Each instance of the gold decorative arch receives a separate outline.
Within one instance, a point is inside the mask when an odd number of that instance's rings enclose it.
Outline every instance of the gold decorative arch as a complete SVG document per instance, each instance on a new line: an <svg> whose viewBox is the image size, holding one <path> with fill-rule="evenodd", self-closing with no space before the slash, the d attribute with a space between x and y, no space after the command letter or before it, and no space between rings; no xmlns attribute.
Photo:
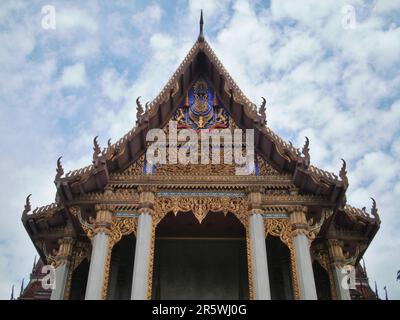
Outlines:
<svg viewBox="0 0 400 320"><path fill-rule="evenodd" d="M77 217L84 231L88 238L92 241L95 234L100 231L105 232L109 235L109 241L106 258L105 269L102 291L102 298L103 300L107 299L108 284L109 276L110 265L112 250L115 244L119 242L123 236L133 233L136 235L137 225L137 218L133 217L122 217L112 216L111 224L107 227L97 228L94 219L91 219L90 222L86 222L82 217L81 212L79 207L71 207L70 210L71 214ZM105 209L110 210L115 207L105 208Z"/></svg>
<svg viewBox="0 0 400 320"><path fill-rule="evenodd" d="M174 196L170 197L157 197L154 208L153 219L153 223L157 226L158 224L167 213L171 212L176 215L179 212L193 212L200 224L209 212L223 212L225 215L229 212L233 213L247 229L248 219L247 213L248 207L248 202L246 198L232 198L224 196L222 197L183 197Z"/></svg>
<svg viewBox="0 0 400 320"><path fill-rule="evenodd" d="M137 224L137 218L128 217L115 217L114 215L112 222L109 244L108 246L105 267L105 271L103 283L102 294L102 299L105 300L107 299L108 286L109 282L109 275L112 250L115 244L121 240L123 236L128 235L134 233L136 236Z"/></svg>
<svg viewBox="0 0 400 320"><path fill-rule="evenodd" d="M298 273L296 261L295 249L293 243L292 231L292 227L289 219L285 218L270 218L264 220L265 230L265 236L268 237L268 235L279 237L282 242L287 246L290 252L291 273L292 279L294 299L299 300L300 298L300 293L298 277Z"/></svg>
<svg viewBox="0 0 400 320"><path fill-rule="evenodd" d="M249 288L249 298L253 300L253 277L252 252L248 224L248 201L247 197L231 197L227 196L215 197L189 196L190 197L181 196L183 197L178 196L164 197L156 197L152 216L153 222L150 257L149 260L148 285L147 290L147 298L151 300L152 290L153 267L154 261L155 233L157 225L170 211L176 215L180 212L183 213L192 212L200 224L209 212L223 212L225 215L230 212L236 216L245 228L246 232L247 260L248 266Z"/></svg>

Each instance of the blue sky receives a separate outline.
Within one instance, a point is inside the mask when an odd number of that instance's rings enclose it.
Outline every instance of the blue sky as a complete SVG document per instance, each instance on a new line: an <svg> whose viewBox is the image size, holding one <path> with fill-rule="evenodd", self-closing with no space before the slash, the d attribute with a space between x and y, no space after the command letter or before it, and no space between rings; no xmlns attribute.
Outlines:
<svg viewBox="0 0 400 320"><path fill-rule="evenodd" d="M104 147L109 137L115 142L135 124L135 98L141 94L143 101L152 100L173 73L197 37L200 7L204 9L206 38L235 80L250 99L259 105L262 96L266 96L268 125L282 137L301 147L306 134L310 139L311 163L337 174L341 165L340 158L347 159L350 185L348 192L348 202L359 207L371 207L370 195L376 198L382 221L381 229L365 255L370 281L377 281L381 294L386 284L390 298L400 298L400 283L394 278L400 267L400 245L398 208L400 204L400 89L400 2L387 0L373 1L198 1L4 1L0 3L0 145L2 150L0 196L2 207L0 215L0 298L8 299L12 284L18 285L23 277L28 277L35 253L32 244L21 224L20 218L26 195L32 193L32 207L54 202L55 188L53 183L57 158L62 154L64 169L70 170L90 164L93 137L99 134L99 141ZM56 30L42 29L42 8L51 4L56 10ZM348 9L351 4L356 19L352 29L345 19Z"/></svg>

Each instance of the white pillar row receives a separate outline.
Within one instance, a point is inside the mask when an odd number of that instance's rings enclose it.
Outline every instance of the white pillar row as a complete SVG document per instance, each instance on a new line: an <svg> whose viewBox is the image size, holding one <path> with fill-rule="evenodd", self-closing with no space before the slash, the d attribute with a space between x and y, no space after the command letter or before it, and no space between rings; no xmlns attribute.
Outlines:
<svg viewBox="0 0 400 320"><path fill-rule="evenodd" d="M139 187L139 214L136 236L136 240L134 264L131 293L131 300L147 300L147 294L149 274L149 268L152 240L152 234L153 226L152 215L155 198L154 190L149 187Z"/></svg>
<svg viewBox="0 0 400 320"><path fill-rule="evenodd" d="M131 295L131 300L143 300L147 299L148 278L149 268L149 262L151 251L152 223L152 219L151 214L147 213L141 213L138 219L138 224L137 228L135 253L134 266Z"/></svg>
<svg viewBox="0 0 400 320"><path fill-rule="evenodd" d="M63 300L66 287L67 281L70 265L71 256L73 249L73 245L74 241L71 237L67 237L59 240L60 245L55 258L56 262L56 266L54 278L54 288L52 291L50 299L53 300Z"/></svg>
<svg viewBox="0 0 400 320"><path fill-rule="evenodd" d="M295 208L291 211L290 218L293 230L293 244L295 249L296 263L299 283L300 295L300 300L316 300L317 296L312 263L309 240L307 236L308 228L308 224L305 215L308 207Z"/></svg>
<svg viewBox="0 0 400 320"><path fill-rule="evenodd" d="M96 219L94 225L94 232L95 234L92 240L92 252L85 296L85 300L102 300L102 291L104 283L106 268L106 262L109 243L109 235L112 219L112 213L107 210L99 210L96 215Z"/></svg>
<svg viewBox="0 0 400 320"><path fill-rule="evenodd" d="M249 219L250 235L251 244L252 248L252 259L253 277L254 281L253 285L254 293L254 300L270 300L271 298L268 268L266 245L266 240L264 224L263 217L259 214L252 214Z"/></svg>
<svg viewBox="0 0 400 320"><path fill-rule="evenodd" d="M329 252L332 263L333 275L334 281L337 297L337 299L342 300L351 300L350 292L349 288L348 279L349 275L344 268L343 268L345 264L345 260L340 242L332 239L328 241L329 247Z"/></svg>

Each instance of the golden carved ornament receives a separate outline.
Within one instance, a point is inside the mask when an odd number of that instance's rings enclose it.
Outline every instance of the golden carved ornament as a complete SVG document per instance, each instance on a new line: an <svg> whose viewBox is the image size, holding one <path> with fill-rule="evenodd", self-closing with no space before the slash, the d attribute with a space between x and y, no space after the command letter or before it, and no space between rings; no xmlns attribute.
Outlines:
<svg viewBox="0 0 400 320"><path fill-rule="evenodd" d="M152 231L151 236L150 251L148 263L148 273L147 278L148 276L147 283L147 299L151 301L152 295L152 290L153 270L154 260L155 246L155 242L156 224L153 218Z"/></svg>
<svg viewBox="0 0 400 320"><path fill-rule="evenodd" d="M143 175L144 169L145 156L144 154L130 166L127 169L120 173L114 173L110 175L110 179L113 180L123 180L136 177L141 176Z"/></svg>
<svg viewBox="0 0 400 320"><path fill-rule="evenodd" d="M134 189L120 188L121 189L116 189L112 191L100 192L86 194L79 197L79 200L95 201L98 202L102 201L106 202L111 201L135 202L139 201L138 193Z"/></svg>
<svg viewBox="0 0 400 320"><path fill-rule="evenodd" d="M70 265L72 251L73 249L74 239L70 237L63 237L65 238L60 238L58 241L59 246L58 249L53 249L51 253L49 254L45 246L45 242L43 240L40 244L46 258L47 263L51 265L55 268L59 267L61 265L65 264Z"/></svg>
<svg viewBox="0 0 400 320"><path fill-rule="evenodd" d="M249 293L249 299L252 300L254 299L254 285L253 287L254 280L253 276L254 278L253 267L254 269L253 262L253 253L252 246L249 229L250 228L246 227L246 243L247 251L246 249L247 254L248 272Z"/></svg>
<svg viewBox="0 0 400 320"><path fill-rule="evenodd" d="M117 217L113 216L109 236L110 236L107 250L105 266L105 270L103 282L102 293L102 299L107 300L109 279L110 265L113 246L121 240L122 236L128 235L132 233L136 234L137 226L137 218L123 217Z"/></svg>
<svg viewBox="0 0 400 320"><path fill-rule="evenodd" d="M333 214L333 210L331 209L323 209L322 213L321 218L319 221L314 223L314 220L312 219L309 220L308 223L309 226L308 235L307 235L311 243L315 238L316 238L320 231L325 221Z"/></svg>
<svg viewBox="0 0 400 320"><path fill-rule="evenodd" d="M81 211L79 207L71 207L69 210L72 215L78 218L78 220L84 232L90 240L92 240L95 234L94 229L94 225L90 223L89 223L82 218Z"/></svg>
<svg viewBox="0 0 400 320"><path fill-rule="evenodd" d="M291 271L292 280L294 297L296 300L300 300L300 293L297 267L295 249L293 243L291 222L287 219L281 218L283 219L277 218L279 219L264 219L265 231L266 238L269 235L279 237L282 242L288 247L290 253Z"/></svg>
<svg viewBox="0 0 400 320"><path fill-rule="evenodd" d="M67 278L66 285L64 293L64 300L68 300L70 297L70 293L72 278L73 273L76 268L81 264L84 259L90 260L90 244L86 242L79 242L74 245L74 248L72 256L70 268L69 267Z"/></svg>
<svg viewBox="0 0 400 320"><path fill-rule="evenodd" d="M228 212L232 212L246 227L247 223L247 199L241 198L219 197L157 197L155 204L153 218L154 223L157 225L166 214L170 212L174 213L175 215L179 212L193 212L200 224L209 212L222 212L226 215Z"/></svg>
<svg viewBox="0 0 400 320"><path fill-rule="evenodd" d="M109 236L109 239L106 257L105 270L102 291L102 298L105 299L107 298L110 263L113 246L119 241L121 240L122 236L131 234L132 233L136 233L137 223L137 219L129 217L113 217L111 211L107 210L114 208L106 205L96 205L97 212L96 219L90 219L92 223L88 223L82 219L80 209L79 207L73 207L69 210L74 216L78 217L82 227L90 240L92 240L96 233L103 232Z"/></svg>
<svg viewBox="0 0 400 320"><path fill-rule="evenodd" d="M343 248L343 243L340 241L336 239L329 239L328 241L328 245L329 255L331 259L332 263L334 267L339 268L343 267L345 264L345 258L344 256L342 246Z"/></svg>
<svg viewBox="0 0 400 320"><path fill-rule="evenodd" d="M259 171L259 175L261 176L278 175L282 175L277 171L263 159L259 156L257 156L257 160Z"/></svg>

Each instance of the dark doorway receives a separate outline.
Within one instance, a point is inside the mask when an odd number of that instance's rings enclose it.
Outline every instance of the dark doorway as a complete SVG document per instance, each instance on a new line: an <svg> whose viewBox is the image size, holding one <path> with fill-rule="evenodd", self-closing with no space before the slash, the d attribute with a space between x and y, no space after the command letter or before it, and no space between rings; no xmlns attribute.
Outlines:
<svg viewBox="0 0 400 320"><path fill-rule="evenodd" d="M84 259L77 268L73 271L71 281L70 300L84 300L85 298L86 288L89 270L89 263L87 259Z"/></svg>
<svg viewBox="0 0 400 320"><path fill-rule="evenodd" d="M270 285L271 295L271 300L293 300L293 291L291 277L290 252L288 248L278 237L268 236L266 240L268 267Z"/></svg>
<svg viewBox="0 0 400 320"><path fill-rule="evenodd" d="M317 292L317 296L318 300L330 300L332 299L331 294L331 290L330 285L329 276L326 270L315 260L313 263L313 269L316 288Z"/></svg>
<svg viewBox="0 0 400 320"><path fill-rule="evenodd" d="M246 238L245 228L233 214L209 213L200 224L192 213L179 213L178 215L168 214L158 225L156 231L155 254L153 269L152 299L180 299L184 300L199 299L248 299L248 280Z"/></svg>
<svg viewBox="0 0 400 320"><path fill-rule="evenodd" d="M131 300L131 291L133 272L136 239L133 234L127 236L123 236L121 240L113 247L110 264L109 282L108 291L108 300Z"/></svg>

